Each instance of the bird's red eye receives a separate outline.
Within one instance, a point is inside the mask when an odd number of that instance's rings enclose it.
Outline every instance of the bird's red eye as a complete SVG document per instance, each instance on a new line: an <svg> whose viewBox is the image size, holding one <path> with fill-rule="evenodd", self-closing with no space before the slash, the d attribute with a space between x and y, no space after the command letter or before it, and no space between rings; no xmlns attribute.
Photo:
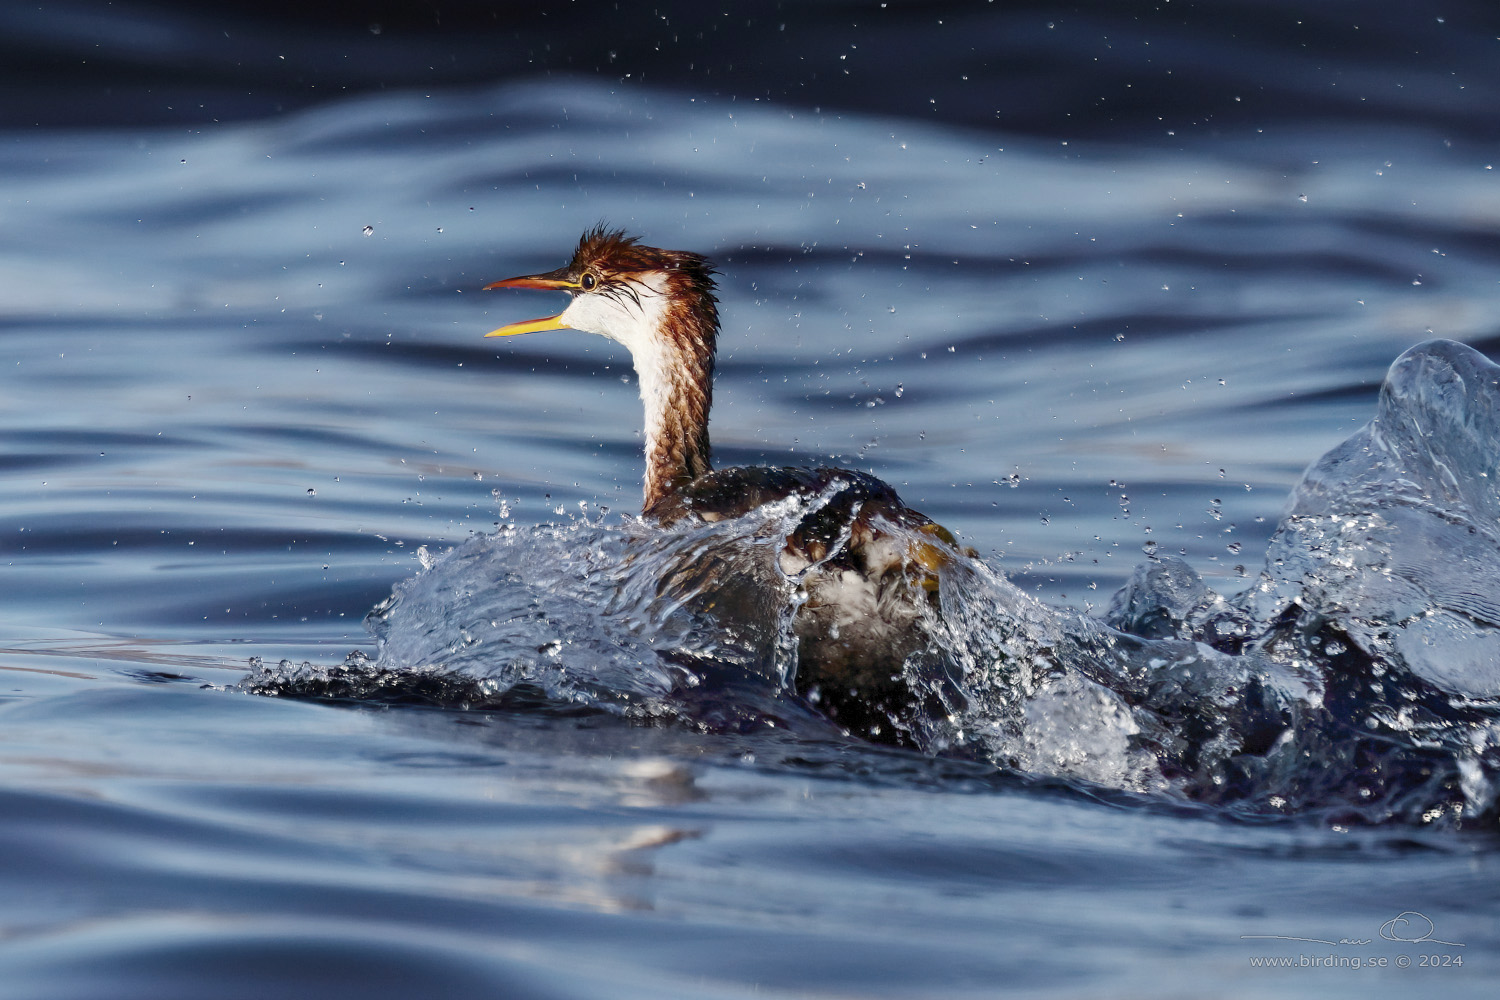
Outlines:
<svg viewBox="0 0 1500 1000"><path fill-rule="evenodd" d="M581 279L580 284L583 290L588 291L592 290L596 284L596 278L591 274L584 274Z"/></svg>

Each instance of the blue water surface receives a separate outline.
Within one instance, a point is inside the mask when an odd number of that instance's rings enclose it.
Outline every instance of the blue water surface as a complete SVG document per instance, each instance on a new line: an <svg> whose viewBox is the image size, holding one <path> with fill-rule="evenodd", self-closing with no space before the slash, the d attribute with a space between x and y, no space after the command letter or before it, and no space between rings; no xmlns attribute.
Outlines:
<svg viewBox="0 0 1500 1000"><path fill-rule="evenodd" d="M1413 343L1446 337L1498 356L1500 191L1495 137L1469 104L1493 92L1492 52L1474 23L1422 27L1453 69L1407 65L1387 79L1369 49L1329 61L1361 98L1328 97L1329 78L1203 20L1131 39L1169 43L1187 83L1223 97L1227 128L1152 121L1143 103L1115 122L1096 107L1120 62L1082 70L1111 44L1097 21L1036 9L1000 21L963 8L974 46L1050 53L940 83L952 115L832 87L816 103L778 89L560 67L313 95L294 108L178 123L167 113L37 128L6 117L0 160L0 976L6 997L526 996L795 997L1488 995L1500 967L1494 831L1355 826L1311 817L1255 821L1175 798L842 739L627 718L566 700L483 710L257 697L238 686L253 657L328 665L376 648L363 616L434 557L478 533L616 523L640 504L640 408L628 355L604 339L566 332L495 342L481 333L561 303L479 290L491 280L563 264L581 231L601 220L718 261L724 322L712 431L722 464L839 464L876 473L1043 605L1099 615L1142 561L1176 555L1225 595L1250 587L1301 471L1370 420L1387 366ZM873 46L908 41L936 81L956 10L902 6L903 22L878 38L846 31L822 5L829 76ZM1260 78L1309 112L1233 119L1237 85ZM980 109L1025 95L1027 80L1058 102L990 124ZM39 50L71 52L73 33L27 19ZM190 39L199 14L161 20Z"/></svg>

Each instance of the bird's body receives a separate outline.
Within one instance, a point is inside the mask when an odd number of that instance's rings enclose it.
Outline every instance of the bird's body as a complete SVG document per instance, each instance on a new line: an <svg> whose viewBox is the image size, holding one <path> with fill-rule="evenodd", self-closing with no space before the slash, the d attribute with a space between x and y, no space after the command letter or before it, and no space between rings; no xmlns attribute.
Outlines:
<svg viewBox="0 0 1500 1000"><path fill-rule="evenodd" d="M905 506L892 488L870 475L849 470L753 467L712 470L708 424L719 322L712 264L697 254L655 249L601 227L585 233L571 262L556 271L498 281L486 287L568 290L573 300L560 315L503 326L488 337L568 328L601 334L626 346L632 355L645 411L645 479L643 517L666 525L690 517L709 522L738 517L791 496L806 500L806 512L788 532L779 556L779 570L799 583L804 599L794 623L799 642L797 690L843 726L878 739L901 741L900 730L923 708L903 673L908 658L926 643L920 627L924 607L935 601L936 571L954 551L952 535L925 516Z"/></svg>

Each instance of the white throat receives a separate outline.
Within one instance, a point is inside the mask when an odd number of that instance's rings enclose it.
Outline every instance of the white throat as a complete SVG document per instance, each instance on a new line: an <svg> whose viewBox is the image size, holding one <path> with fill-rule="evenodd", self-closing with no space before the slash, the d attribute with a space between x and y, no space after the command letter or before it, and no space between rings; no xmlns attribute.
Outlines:
<svg viewBox="0 0 1500 1000"><path fill-rule="evenodd" d="M630 283L631 294L579 293L558 318L570 328L602 335L625 346L630 353L636 373L645 416L645 447L648 457L653 454L663 432L668 410L672 403L671 363L664 351L665 338L662 330L669 302L668 288L665 276L659 273L646 273Z"/></svg>

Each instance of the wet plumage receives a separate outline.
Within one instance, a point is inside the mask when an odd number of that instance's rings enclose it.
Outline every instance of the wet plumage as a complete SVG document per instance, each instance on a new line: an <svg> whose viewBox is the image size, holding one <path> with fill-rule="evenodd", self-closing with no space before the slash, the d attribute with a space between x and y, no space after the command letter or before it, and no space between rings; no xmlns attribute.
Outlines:
<svg viewBox="0 0 1500 1000"><path fill-rule="evenodd" d="M795 495L809 501L779 554L779 571L799 581L804 599L794 623L799 645L797 691L847 728L877 738L899 741L902 724L924 710L903 675L908 658L927 644L920 623L936 599L936 571L954 551L952 535L925 516L905 506L891 487L866 473L830 468L712 468L708 426L719 324L713 264L700 254L647 247L623 233L599 227L584 234L570 263L554 271L503 280L486 287L566 290L573 299L561 314L505 326L487 335L502 336L568 328L601 334L626 346L632 355L645 412L645 481L642 516L665 525L690 516L710 523L739 516Z"/></svg>

